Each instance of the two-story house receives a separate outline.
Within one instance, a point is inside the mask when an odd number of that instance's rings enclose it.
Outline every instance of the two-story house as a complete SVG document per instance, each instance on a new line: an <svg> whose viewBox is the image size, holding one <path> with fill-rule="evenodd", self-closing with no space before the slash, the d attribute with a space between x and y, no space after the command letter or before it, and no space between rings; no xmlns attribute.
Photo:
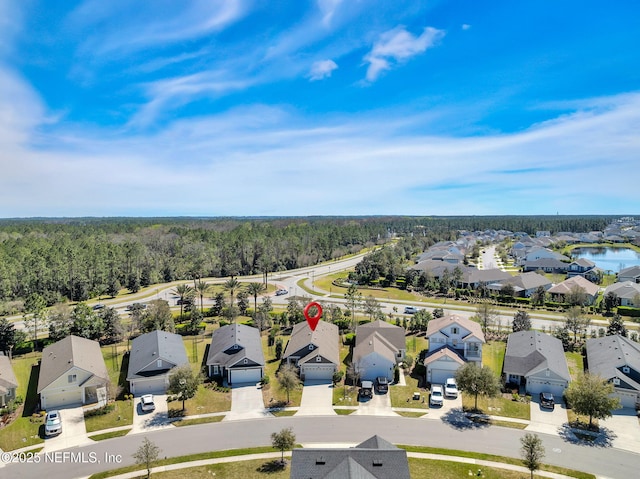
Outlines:
<svg viewBox="0 0 640 479"><path fill-rule="evenodd" d="M482 364L482 345L486 342L480 324L467 318L452 314L430 321L428 326L426 335L429 343L428 351L424 361L426 372L426 378L429 383L444 383L447 378L452 377L460 366L469 361L476 362L480 365Z"/></svg>
<svg viewBox="0 0 640 479"><path fill-rule="evenodd" d="M596 267L595 263L585 258L580 258L570 263L567 272L567 277L581 276L592 282L599 282L603 274L602 270Z"/></svg>

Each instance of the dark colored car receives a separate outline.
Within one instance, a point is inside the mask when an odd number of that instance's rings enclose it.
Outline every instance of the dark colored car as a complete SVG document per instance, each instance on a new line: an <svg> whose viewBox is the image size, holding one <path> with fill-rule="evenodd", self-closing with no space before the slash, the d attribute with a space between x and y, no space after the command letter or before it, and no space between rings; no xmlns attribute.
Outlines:
<svg viewBox="0 0 640 479"><path fill-rule="evenodd" d="M385 393L388 391L388 387L389 383L387 378L385 377L377 377L376 380L376 388L379 393Z"/></svg>
<svg viewBox="0 0 640 479"><path fill-rule="evenodd" d="M551 409L555 409L554 408L555 403L553 394L552 394L548 392L541 392L540 395L540 403L541 407L546 407Z"/></svg>
<svg viewBox="0 0 640 479"><path fill-rule="evenodd" d="M359 392L359 396L362 397L367 397L371 398L372 397L373 383L370 381L362 381L361 386Z"/></svg>

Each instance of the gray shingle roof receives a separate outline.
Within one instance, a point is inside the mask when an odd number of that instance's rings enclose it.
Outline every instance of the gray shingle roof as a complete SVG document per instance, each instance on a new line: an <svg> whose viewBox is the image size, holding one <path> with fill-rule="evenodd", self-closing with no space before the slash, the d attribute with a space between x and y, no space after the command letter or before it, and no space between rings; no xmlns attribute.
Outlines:
<svg viewBox="0 0 640 479"><path fill-rule="evenodd" d="M407 455L405 451L394 446L378 436L375 436L353 448L342 448L330 449L314 448L294 449L292 453L291 472L290 479L410 479Z"/></svg>
<svg viewBox="0 0 640 479"><path fill-rule="evenodd" d="M361 343L366 342L369 336L377 332L396 348L397 350L406 349L406 344L405 333L405 329L382 320L378 320L365 324L359 325L356 330L356 347Z"/></svg>
<svg viewBox="0 0 640 479"><path fill-rule="evenodd" d="M604 296L611 292L613 292L619 298L623 298L629 300L634 299L636 295L640 295L640 283L635 283L630 281L626 281L621 283L615 283L610 285L604 290Z"/></svg>
<svg viewBox="0 0 640 479"><path fill-rule="evenodd" d="M306 321L296 324L293 328L291 336L284 353L283 357L286 358L306 348L307 354L300 357L299 362L305 362L305 357L312 355L313 357L320 355L335 364L340 364L339 351L339 331L336 325L320 320L317 325L315 331L312 332ZM307 349L310 344L315 345L312 350Z"/></svg>
<svg viewBox="0 0 640 479"><path fill-rule="evenodd" d="M440 318L429 321L426 334L427 338L448 326L456 324L470 331L470 334L478 338L484 343L485 341L485 337L482 331L480 324L470 319L459 316L455 314L451 314Z"/></svg>
<svg viewBox="0 0 640 479"><path fill-rule="evenodd" d="M361 341L353 348L353 358L356 363L362 358L373 352L377 353L394 363L396 362L396 355L398 350L377 331L367 336L366 341Z"/></svg>
<svg viewBox="0 0 640 479"><path fill-rule="evenodd" d="M0 352L0 394L6 394L8 389L17 387L18 383L9 358Z"/></svg>
<svg viewBox="0 0 640 479"><path fill-rule="evenodd" d="M509 334L504 360L503 372L517 374L525 377L547 368L567 381L571 380L561 340L538 331L523 331Z"/></svg>
<svg viewBox="0 0 640 479"><path fill-rule="evenodd" d="M246 358L253 363L264 366L265 362L262 347L260 335L260 331L256 328L240 324L230 324L217 329L213 333L206 364L209 365L219 364L227 368ZM238 348L234 349L235 344Z"/></svg>
<svg viewBox="0 0 640 479"><path fill-rule="evenodd" d="M189 363L183 341L180 335L163 331L157 330L138 336L133 340L130 353L127 380L146 376L137 374L147 366L158 359L161 359L173 364L177 367Z"/></svg>
<svg viewBox="0 0 640 479"><path fill-rule="evenodd" d="M59 341L44 348L40 368L37 393L39 393L50 384L68 371L74 366L87 371L107 382L109 381L109 375L102 354L99 343L95 341L71 335Z"/></svg>
<svg viewBox="0 0 640 479"><path fill-rule="evenodd" d="M617 335L600 338L596 338L587 340L586 346L588 369L590 373L599 375L605 379L609 380L615 377L621 377L621 372L617 369L626 365L637 372L640 371L640 344L634 342L627 338ZM636 389L640 391L640 385L635 385ZM625 382L630 382L626 378Z"/></svg>

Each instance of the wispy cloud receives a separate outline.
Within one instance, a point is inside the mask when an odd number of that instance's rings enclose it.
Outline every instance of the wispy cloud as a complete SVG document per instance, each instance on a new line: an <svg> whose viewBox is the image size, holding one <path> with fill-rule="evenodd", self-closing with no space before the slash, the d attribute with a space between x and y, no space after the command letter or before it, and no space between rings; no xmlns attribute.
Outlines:
<svg viewBox="0 0 640 479"><path fill-rule="evenodd" d="M311 81L315 81L324 79L330 77L333 71L339 67L332 59L325 60L317 61L313 63L309 74L309 78Z"/></svg>
<svg viewBox="0 0 640 479"><path fill-rule="evenodd" d="M342 2L342 0L317 0L318 8L320 9L322 16L322 23L326 26L330 25L334 15L336 11Z"/></svg>
<svg viewBox="0 0 640 479"><path fill-rule="evenodd" d="M382 33L370 52L363 59L370 64L367 70L366 77L367 81L372 82L376 81L382 72L390 69L395 65L405 62L411 58L424 52L429 48L433 47L438 41L444 37L445 32L431 27L426 27L420 36L414 36L403 27L399 26L391 30Z"/></svg>
<svg viewBox="0 0 640 479"><path fill-rule="evenodd" d="M466 31L467 30L471 29L472 26L470 24L466 24L466 23L461 25L461 29Z"/></svg>

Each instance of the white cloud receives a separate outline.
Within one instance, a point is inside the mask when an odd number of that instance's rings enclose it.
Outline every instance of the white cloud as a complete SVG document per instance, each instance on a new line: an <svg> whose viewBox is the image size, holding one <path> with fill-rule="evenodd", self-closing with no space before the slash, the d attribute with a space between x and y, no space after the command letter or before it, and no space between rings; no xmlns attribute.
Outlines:
<svg viewBox="0 0 640 479"><path fill-rule="evenodd" d="M420 36L414 36L403 27L400 26L386 32L382 33L370 52L363 59L370 64L365 78L371 82L375 81L384 70L392 69L393 63L402 63L415 56L425 52L429 48L433 47L438 41L444 37L445 32L431 27L426 27Z"/></svg>
<svg viewBox="0 0 640 479"><path fill-rule="evenodd" d="M328 59L326 60L318 61L314 62L309 73L309 77L311 81L321 80L330 77L333 71L339 67L333 60Z"/></svg>
<svg viewBox="0 0 640 479"><path fill-rule="evenodd" d="M336 11L342 2L342 0L317 0L318 7L322 14L322 21L323 25L328 26L330 25L334 15Z"/></svg>
<svg viewBox="0 0 640 479"><path fill-rule="evenodd" d="M472 26L469 24L462 24L461 26L462 30L469 30Z"/></svg>

